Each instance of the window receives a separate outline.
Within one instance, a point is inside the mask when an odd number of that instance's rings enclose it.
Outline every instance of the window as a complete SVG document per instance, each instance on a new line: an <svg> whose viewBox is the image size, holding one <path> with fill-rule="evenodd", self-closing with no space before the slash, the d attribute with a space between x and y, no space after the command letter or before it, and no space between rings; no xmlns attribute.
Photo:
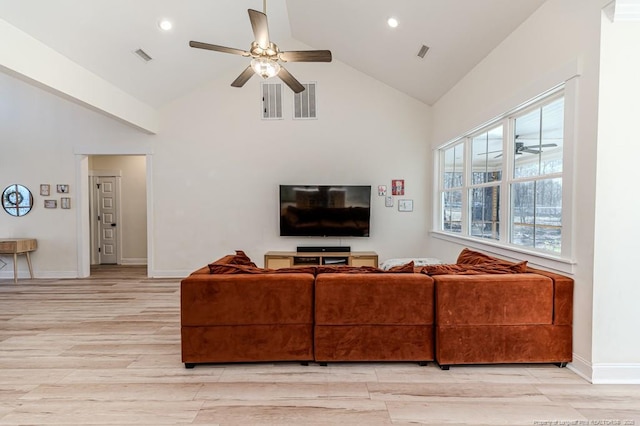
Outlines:
<svg viewBox="0 0 640 426"><path fill-rule="evenodd" d="M452 142L438 151L440 165L439 188L441 216L439 230L461 236L492 241L496 243L527 248L558 255L562 253L562 246L564 115L564 92L557 92L504 116L484 127Z"/></svg>

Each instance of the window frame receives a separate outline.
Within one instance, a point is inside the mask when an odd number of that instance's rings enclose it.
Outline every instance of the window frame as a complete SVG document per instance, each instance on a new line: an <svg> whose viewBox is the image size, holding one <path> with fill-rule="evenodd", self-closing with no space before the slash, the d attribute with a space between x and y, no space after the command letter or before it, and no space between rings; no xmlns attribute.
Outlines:
<svg viewBox="0 0 640 426"><path fill-rule="evenodd" d="M524 253L537 264L571 274L575 263L572 259L575 244L573 236L574 188L573 170L575 119L575 113L577 106L577 79L570 79L558 85L464 134L434 149L434 200L433 219L431 235L437 238L492 252L507 257L518 259L518 253ZM511 184L528 181L561 178L562 182L561 249L559 253L511 243L512 203L510 193ZM564 98L564 110L562 172L530 177L514 178L515 149L514 136L515 119L560 98ZM456 234L445 230L442 225L443 203L444 150L462 143L464 154L462 198L462 233ZM474 138L501 125L503 126L503 156L501 180L473 185L472 176L472 146ZM490 187L498 184L500 189L499 226L499 240L471 235L471 193L474 188Z"/></svg>

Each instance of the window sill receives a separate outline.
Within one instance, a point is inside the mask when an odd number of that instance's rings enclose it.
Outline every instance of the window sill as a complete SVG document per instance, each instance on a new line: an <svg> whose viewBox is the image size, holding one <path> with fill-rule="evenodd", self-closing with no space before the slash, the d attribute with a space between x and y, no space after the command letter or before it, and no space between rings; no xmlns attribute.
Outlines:
<svg viewBox="0 0 640 426"><path fill-rule="evenodd" d="M475 249L510 260L517 261L527 260L529 265L533 267L538 267L556 272L572 275L575 273L576 262L566 258L510 245L506 245L487 241L471 237L456 235L440 231L432 230L429 234L434 238L464 245L472 249Z"/></svg>

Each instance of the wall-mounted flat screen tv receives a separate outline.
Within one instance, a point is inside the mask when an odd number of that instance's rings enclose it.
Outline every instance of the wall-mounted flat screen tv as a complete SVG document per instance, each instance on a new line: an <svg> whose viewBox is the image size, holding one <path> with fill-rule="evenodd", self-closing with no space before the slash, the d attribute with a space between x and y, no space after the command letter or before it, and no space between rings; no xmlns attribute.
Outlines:
<svg viewBox="0 0 640 426"><path fill-rule="evenodd" d="M359 237L368 237L370 232L370 208L371 186L363 185L280 185L280 236Z"/></svg>

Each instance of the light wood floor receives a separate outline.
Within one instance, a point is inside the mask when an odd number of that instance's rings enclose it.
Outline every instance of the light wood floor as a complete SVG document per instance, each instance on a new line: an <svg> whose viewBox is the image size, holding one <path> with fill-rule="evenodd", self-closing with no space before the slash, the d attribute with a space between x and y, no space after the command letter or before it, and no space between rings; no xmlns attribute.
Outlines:
<svg viewBox="0 0 640 426"><path fill-rule="evenodd" d="M179 279L145 279L145 269L138 267L103 267L94 271L90 279L68 280L20 280L16 286L11 280L0 280L0 425L116 425L120 424L159 425L169 424L248 425L269 424L302 425L361 424L499 425L576 424L640 425L640 386L591 385L568 369L547 365L480 366L452 367L450 371L441 371L433 364L423 367L409 363L363 363L302 366L296 363L201 366L186 370L180 360L179 310Z"/></svg>

